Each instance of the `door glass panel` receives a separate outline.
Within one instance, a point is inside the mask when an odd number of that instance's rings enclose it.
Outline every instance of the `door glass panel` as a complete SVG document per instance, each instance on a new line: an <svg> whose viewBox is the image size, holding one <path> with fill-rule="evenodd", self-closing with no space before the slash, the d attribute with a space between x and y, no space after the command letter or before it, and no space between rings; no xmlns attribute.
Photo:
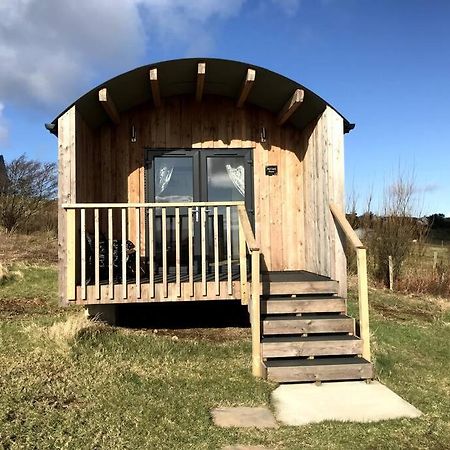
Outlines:
<svg viewBox="0 0 450 450"><path fill-rule="evenodd" d="M191 157L154 157L154 189L156 202L193 202L193 162Z"/></svg>
<svg viewBox="0 0 450 450"><path fill-rule="evenodd" d="M212 156L207 158L207 201L245 201L245 158L241 156ZM227 233L226 224L226 207L218 207L218 239L219 259L223 264L226 259L226 237ZM238 236L238 217L236 208L231 208L231 237L232 259L237 261L239 257ZM208 228L209 240L209 255L214 256L213 215L212 209L209 213L209 224Z"/></svg>
<svg viewBox="0 0 450 450"><path fill-rule="evenodd" d="M193 190L194 170L192 157L184 156L158 156L154 158L154 185L155 201L172 203L177 202L194 202ZM166 232L167 246L166 250L168 269L169 273L173 273L175 269L176 259L176 235L175 208L166 208ZM180 208L180 264L182 273L186 272L186 267L188 263L188 212L187 208ZM161 211L156 209L155 226L156 258L155 258L157 273L162 265L162 226Z"/></svg>
<svg viewBox="0 0 450 450"><path fill-rule="evenodd" d="M245 198L245 165L244 157L230 156L232 157L222 156L213 156L207 158L207 189L208 201L243 201Z"/></svg>

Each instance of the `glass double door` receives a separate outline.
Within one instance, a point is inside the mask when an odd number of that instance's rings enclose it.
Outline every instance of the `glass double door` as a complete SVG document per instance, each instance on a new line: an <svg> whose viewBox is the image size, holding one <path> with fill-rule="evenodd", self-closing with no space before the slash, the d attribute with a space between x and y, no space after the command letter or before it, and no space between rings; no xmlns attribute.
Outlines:
<svg viewBox="0 0 450 450"><path fill-rule="evenodd" d="M146 165L147 201L159 203L244 201L252 224L253 224L253 188L252 151L243 149L217 150L169 150L165 151L146 149ZM182 273L187 273L189 249L188 230L188 219L193 221L193 239L194 271L200 273L201 249L200 208L193 206L192 217L188 217L189 211L187 207L180 208L180 264ZM175 272L176 251L175 208L166 208L167 263L169 272ZM226 271L227 245L226 238L227 232L226 207L218 207L218 243L219 263L221 270ZM206 207L206 255L208 272L213 270L214 252L214 208ZM162 229L161 210L155 209L155 269L161 268L162 256ZM230 214L232 259L237 261L239 256L238 241L238 220L236 208L231 207Z"/></svg>

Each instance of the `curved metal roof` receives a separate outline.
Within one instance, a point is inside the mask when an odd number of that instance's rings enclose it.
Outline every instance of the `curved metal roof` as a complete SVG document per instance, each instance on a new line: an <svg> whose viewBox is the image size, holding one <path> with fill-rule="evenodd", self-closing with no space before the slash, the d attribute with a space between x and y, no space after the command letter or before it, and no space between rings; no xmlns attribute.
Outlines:
<svg viewBox="0 0 450 450"><path fill-rule="evenodd" d="M204 94L217 95L237 99L248 68L256 69L256 78L246 102L268 110L276 114L280 111L296 89L304 89L304 98L302 106L289 118L289 122L301 129L323 112L327 106L335 109L319 96L302 85L273 71L242 62L221 59L207 58L189 58L172 60L146 65L117 76L103 83L82 96L55 118L52 123L56 125L57 119L75 104L87 123L95 128L109 120L98 100L98 93L99 89L106 87L119 111L125 111L152 99L149 77L149 69L158 68L158 78L161 97L166 97L187 94L195 94L197 78L197 63L206 61L206 74L204 90ZM337 111L344 118L344 131L348 132L354 126Z"/></svg>

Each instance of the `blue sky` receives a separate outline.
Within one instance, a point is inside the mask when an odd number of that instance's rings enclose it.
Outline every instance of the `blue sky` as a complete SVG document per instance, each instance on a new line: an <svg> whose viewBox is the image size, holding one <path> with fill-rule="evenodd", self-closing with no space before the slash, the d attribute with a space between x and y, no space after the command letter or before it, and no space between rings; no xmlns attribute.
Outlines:
<svg viewBox="0 0 450 450"><path fill-rule="evenodd" d="M421 213L440 212L450 216L450 16L450 1L410 0L199 0L189 2L182 0L98 0L93 6L91 0L80 0L75 4L66 0L26 1L0 0L0 57L3 62L0 72L0 152L9 160L24 152L32 157L48 161L56 160L56 139L43 128L44 122L48 122L77 97L102 81L126 70L155 61L191 56L237 59L274 70L298 81L316 92L343 113L356 127L346 138L346 171L347 193L355 192L361 207L370 193L374 193L375 205L385 186L394 180L400 170L409 174L414 173Z"/></svg>

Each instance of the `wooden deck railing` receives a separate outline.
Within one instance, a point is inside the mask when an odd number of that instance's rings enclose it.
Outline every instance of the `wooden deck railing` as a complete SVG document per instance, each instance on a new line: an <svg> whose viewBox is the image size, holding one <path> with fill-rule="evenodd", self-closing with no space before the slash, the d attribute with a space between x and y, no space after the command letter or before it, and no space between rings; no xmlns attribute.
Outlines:
<svg viewBox="0 0 450 450"><path fill-rule="evenodd" d="M233 294L233 281L236 277L232 265L240 264L240 294L243 304L248 304L247 256L246 245L248 245L250 256L256 248L253 235L243 202L197 202L193 203L90 203L62 205L67 214L66 242L67 254L66 288L68 300L87 300L87 286L88 249L94 254L89 255L93 279L89 284L89 295L93 295L93 301L108 299L112 301L129 298L129 289L133 289L133 296L139 300L142 296L142 288L145 284L145 296L155 299L155 284L162 285L162 299L174 296L173 290L169 292L169 286L175 284L175 297L218 297L222 295L227 298ZM119 275L117 265L113 264L113 246L120 245L119 255L127 255L131 251L126 247L129 239L135 246L134 274L130 280L129 272L130 268L126 257L121 257ZM195 226L200 235L196 237L200 252L194 269L194 242ZM146 284L142 283L141 269L144 260L147 266ZM239 258L232 247L232 243L239 244ZM181 277L181 260L188 270ZM169 283L169 256L172 273L172 283ZM88 235L94 248L87 249ZM154 280L158 261L158 281ZM170 237L172 246L170 256L168 254ZM193 290L201 285L201 293ZM100 257L107 260L100 265ZM225 284L227 293L221 292ZM100 245L108 247L100 251ZM167 236L170 227L171 237Z"/></svg>
<svg viewBox="0 0 450 450"><path fill-rule="evenodd" d="M362 356L369 361L371 360L370 341L369 319L368 296L367 267L367 260L366 249L358 237L348 221L343 211L336 204L330 204L330 210L334 218L337 225L341 230L352 246L356 250L357 260L358 290L360 336L363 342L363 352Z"/></svg>
<svg viewBox="0 0 450 450"><path fill-rule="evenodd" d="M238 206L239 222L240 250L241 280L246 280L247 275L246 262L246 251L245 247L246 245L251 256L251 289L250 316L252 335L252 372L254 376L263 377L262 351L261 346L261 328L260 305L260 249L253 232L245 206ZM248 298L247 286L241 288L241 292L245 292Z"/></svg>

